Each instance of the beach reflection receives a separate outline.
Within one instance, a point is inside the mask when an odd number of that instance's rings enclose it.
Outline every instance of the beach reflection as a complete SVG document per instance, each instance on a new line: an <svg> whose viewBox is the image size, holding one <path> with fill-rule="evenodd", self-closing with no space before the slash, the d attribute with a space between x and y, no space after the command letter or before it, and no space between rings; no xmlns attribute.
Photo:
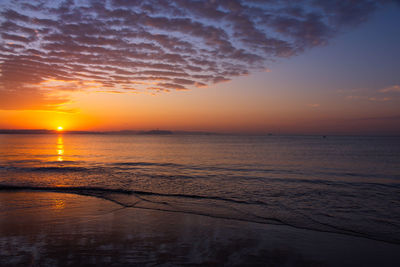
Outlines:
<svg viewBox="0 0 400 267"><path fill-rule="evenodd" d="M94 198L70 194L26 192L0 193L0 202L6 206L6 212L0 212L0 266L14 264L19 265L66 265L86 265L90 263L103 266L113 265L122 266L138 262L144 265L164 264L173 266L186 265L218 265L227 261L231 265L241 265L245 263L256 265L280 262L286 263L295 260L304 266L319 266L316 262L303 256L303 251L294 251L274 246L265 235L265 231L250 227L245 224L192 215L160 212L137 209L121 209L114 203ZM248 254L249 247L254 251L255 256ZM20 255L13 258L8 255Z"/></svg>
<svg viewBox="0 0 400 267"><path fill-rule="evenodd" d="M394 263L399 261L399 246L362 238L299 229L285 226L257 224L226 219L220 219L186 213L175 213L133 208L121 208L115 203L96 198L71 194L32 192L2 192L0 196L0 226L0 266L34 266L95 265L99 266L156 265L179 266L185 265L194 266L218 266L222 265L235 266L398 266Z"/></svg>

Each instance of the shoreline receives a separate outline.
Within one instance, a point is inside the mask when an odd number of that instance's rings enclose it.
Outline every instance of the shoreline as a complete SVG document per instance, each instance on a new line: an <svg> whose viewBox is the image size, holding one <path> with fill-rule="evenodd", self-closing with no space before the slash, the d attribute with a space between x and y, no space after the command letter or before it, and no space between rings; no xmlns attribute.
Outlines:
<svg viewBox="0 0 400 267"><path fill-rule="evenodd" d="M264 264L278 266L286 265L293 266L350 266L354 265L373 266L393 266L400 263L400 246L364 238L332 233L327 233L295 228L283 225L263 224L184 213L130 207L126 208L95 196L87 196L71 193L32 191L22 191L0 191L0 264L9 265L28 264L26 263L63 265L70 264L106 264L123 265L128 263L149 264L169 264L173 265L192 264L218 265L224 263L231 265L249 264L253 265Z"/></svg>
<svg viewBox="0 0 400 267"><path fill-rule="evenodd" d="M353 233L349 230L338 229L338 231L323 230L307 227L298 226L283 222L277 219L271 218L267 221L260 221L236 218L235 217L219 216L215 214L210 214L192 211L164 209L159 207L155 207L144 205L145 206L135 205L144 199L138 198L137 194L147 196L145 195L153 196L151 195L174 197L185 197L192 198L191 195L170 195L148 192L136 191L132 191L120 189L108 189L93 187L39 187L25 186L3 185L0 188L0 193L15 192L50 193L71 194L79 196L84 196L97 198L97 199L111 202L119 205L121 209L130 208L146 210L163 212L180 213L190 215L203 216L215 219L222 219L235 221L239 222L260 224L261 225L273 225L284 226L300 230L314 231L319 233L336 234L351 237L359 238L378 242L382 242L387 244L400 246L400 244L389 240L381 239L368 236L355 232ZM104 193L116 193L141 199L133 204L126 204L112 198L106 196ZM232 201L229 199L218 198L218 200L225 201ZM199 198L197 196L193 198Z"/></svg>

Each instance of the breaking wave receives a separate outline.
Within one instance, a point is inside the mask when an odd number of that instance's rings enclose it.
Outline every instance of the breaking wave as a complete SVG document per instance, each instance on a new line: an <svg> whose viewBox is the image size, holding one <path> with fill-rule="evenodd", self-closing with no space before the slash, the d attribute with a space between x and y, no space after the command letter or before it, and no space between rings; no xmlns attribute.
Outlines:
<svg viewBox="0 0 400 267"><path fill-rule="evenodd" d="M265 210L271 206L269 203L258 200L253 201L241 200L216 196L212 196L185 194L172 194L134 190L103 188L99 187L79 186L69 186L53 187L8 185L4 184L0 186L0 192L25 191L34 191L64 193L76 194L101 198L118 204L126 208L136 208L185 213L202 215L216 218L229 219L258 223L284 225L297 228L323 232L342 234L358 237L366 238L400 245L400 237L394 233L387 236L368 231L363 231L356 228L348 228L344 226L326 222L314 218L298 210L282 205L281 208L287 209L286 213L292 213L293 216L271 212L276 216L270 216ZM393 230L400 231L400 226L395 223L391 223L383 220L382 222L391 226Z"/></svg>

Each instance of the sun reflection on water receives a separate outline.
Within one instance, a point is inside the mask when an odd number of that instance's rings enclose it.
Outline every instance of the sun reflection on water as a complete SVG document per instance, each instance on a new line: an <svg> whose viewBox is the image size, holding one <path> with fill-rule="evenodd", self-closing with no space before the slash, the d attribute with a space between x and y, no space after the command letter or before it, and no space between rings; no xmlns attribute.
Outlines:
<svg viewBox="0 0 400 267"><path fill-rule="evenodd" d="M57 139L57 161L62 162L63 162L64 158L63 159L64 153L64 146L63 139L62 135L59 135Z"/></svg>
<svg viewBox="0 0 400 267"><path fill-rule="evenodd" d="M54 210L59 211L63 210L65 207L65 201L61 199L56 199L53 206L52 206Z"/></svg>

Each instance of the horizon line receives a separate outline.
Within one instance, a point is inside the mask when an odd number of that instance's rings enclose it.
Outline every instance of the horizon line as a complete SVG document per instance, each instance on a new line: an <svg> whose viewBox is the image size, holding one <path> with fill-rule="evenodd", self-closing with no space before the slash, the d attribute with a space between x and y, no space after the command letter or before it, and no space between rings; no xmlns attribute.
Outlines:
<svg viewBox="0 0 400 267"><path fill-rule="evenodd" d="M226 132L194 130L166 130L162 129L140 130L130 130L126 129L116 130L62 130L62 131L46 129L0 129L0 134L112 134L135 135L177 135L181 134L194 135L224 135L263 136L320 136L324 137L331 136L365 136L400 137L400 133L366 133L362 134L356 133L299 133L280 132L282 133L274 132L268 132L264 131L256 132L254 131L250 132Z"/></svg>

